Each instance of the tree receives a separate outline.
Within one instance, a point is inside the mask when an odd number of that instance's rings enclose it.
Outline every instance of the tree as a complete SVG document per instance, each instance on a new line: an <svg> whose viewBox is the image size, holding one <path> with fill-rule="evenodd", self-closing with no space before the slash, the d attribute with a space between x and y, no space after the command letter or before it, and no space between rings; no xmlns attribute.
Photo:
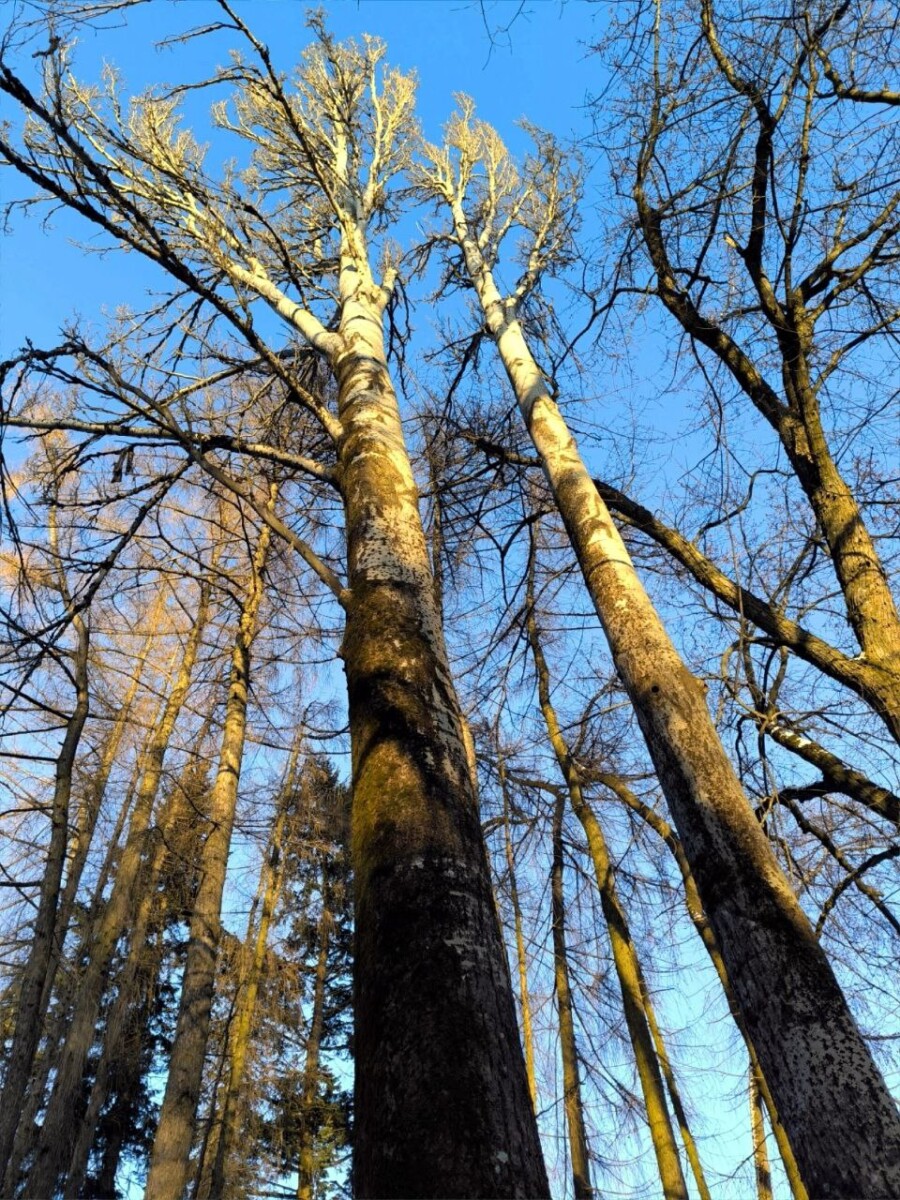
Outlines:
<svg viewBox="0 0 900 1200"><path fill-rule="evenodd" d="M359 1194L546 1194L546 1184L515 1023L515 1013L478 821L471 753L447 658L397 400L387 367L383 327L396 273L390 265L378 279L366 240L391 218L393 181L407 166L414 128L412 80L381 68L381 44L335 46L322 25L290 92L240 18L223 2L225 20L253 55L219 75L238 89L233 114L219 107L219 122L252 146L255 161L243 180L214 184L204 172L200 150L177 126L174 96L146 96L136 106L126 128L97 94L70 84L64 43L42 59L46 86L42 97L30 90L5 57L0 88L30 114L24 142L2 137L2 156L51 197L62 200L113 237L157 263L206 310L215 314L284 385L332 444L338 462L327 475L344 507L346 586L299 538L292 539L339 599L347 621L341 650L347 675L353 760L353 856L356 897L356 1188ZM261 337L249 314L252 302L267 304L332 374L337 390L336 413L306 386L304 374ZM178 440L178 425L162 379L141 387L80 345L78 351L122 402L137 398L157 429ZM195 464L222 481L223 473L196 442L184 436L180 443ZM315 305L326 310L325 324L310 311ZM305 461L314 479L327 473Z"/></svg>

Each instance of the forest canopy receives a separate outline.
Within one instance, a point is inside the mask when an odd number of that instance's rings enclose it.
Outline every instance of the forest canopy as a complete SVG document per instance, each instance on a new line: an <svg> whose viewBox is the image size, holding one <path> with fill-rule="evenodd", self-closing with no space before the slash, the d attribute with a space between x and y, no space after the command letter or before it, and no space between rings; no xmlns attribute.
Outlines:
<svg viewBox="0 0 900 1200"><path fill-rule="evenodd" d="M58 0L10 4L0 47L8 324L0 350L0 735L0 1192L11 1197L592 1197L878 1197L900 1194L897 1038L900 674L897 334L900 330L900 21L890 0L632 0L616 3L337 6ZM432 24L473 61L438 54Z"/></svg>

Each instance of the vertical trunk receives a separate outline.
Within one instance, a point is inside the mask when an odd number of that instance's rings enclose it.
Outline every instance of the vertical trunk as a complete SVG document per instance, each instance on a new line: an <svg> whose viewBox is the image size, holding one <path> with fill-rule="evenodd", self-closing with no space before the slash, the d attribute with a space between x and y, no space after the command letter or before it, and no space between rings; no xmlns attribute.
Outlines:
<svg viewBox="0 0 900 1200"><path fill-rule="evenodd" d="M299 736L288 770L262 866L257 896L261 901L260 917L254 933L255 913L251 912L245 946L249 950L252 942L252 954L246 973L242 972L238 985L237 1003L228 1038L227 1053L228 1060L219 1130L216 1141L214 1162L206 1184L198 1189L198 1200L224 1197L225 1191L227 1162L233 1146L237 1128L237 1116L259 986L262 975L271 923L280 892L283 875L283 863L281 849L283 832L288 809L293 801L296 762L301 742Z"/></svg>
<svg viewBox="0 0 900 1200"><path fill-rule="evenodd" d="M757 1085L756 1075L751 1065L749 1076L749 1092L753 1156L758 1200L772 1200L773 1195L771 1183L771 1175L765 1137L762 1096Z"/></svg>
<svg viewBox="0 0 900 1200"><path fill-rule="evenodd" d="M89 709L88 676L89 630L84 620L77 615L72 621L76 637L72 674L76 692L76 703L69 719L56 765L51 814L51 833L30 950L22 975L15 1026L0 1105L0 1177L14 1176L15 1172L9 1172L16 1132L36 1054L46 1010L45 995L49 998L49 982L62 948L56 944L58 905L67 849L69 812L75 758ZM1 1190L7 1195L12 1194L16 1181L14 1177L7 1177Z"/></svg>
<svg viewBox="0 0 900 1200"><path fill-rule="evenodd" d="M794 1200L809 1200L808 1194L802 1181L791 1144L777 1111L770 1091L763 1076L757 1055L747 1031L742 1012L738 1004L711 926L705 915L690 868L679 840L667 822L651 808L638 799L620 777L602 772L596 779L612 791L650 826L666 844L676 861L684 884L684 898L687 911L718 975L731 1014L747 1048L752 1072L758 1089L764 1102Z"/></svg>
<svg viewBox="0 0 900 1200"><path fill-rule="evenodd" d="M209 828L201 848L199 863L200 883L193 909L175 1036L169 1061L166 1087L152 1151L145 1200L180 1200L188 1181L192 1146L208 1037L221 927L221 907L231 842L246 733L251 649L264 590L264 569L270 538L269 527L264 525L252 563L247 594L240 616L233 651L218 769L209 803ZM277 493L273 486L268 507L273 510Z"/></svg>
<svg viewBox="0 0 900 1200"><path fill-rule="evenodd" d="M900 1117L848 1007L825 954L757 822L709 716L703 685L688 672L639 580L627 552L515 319L508 311L465 226L465 216L456 205L457 226L486 317L565 525L621 678L631 700L687 856L775 1102L789 1132L807 1188L824 1197L900 1192Z"/></svg>
<svg viewBox="0 0 900 1200"><path fill-rule="evenodd" d="M590 1178L590 1165L582 1102L574 1024L574 1014L569 980L565 928L565 904L564 900L562 827L564 810L564 795L560 793L555 803L552 836L552 868L551 875L552 931L554 958L554 977L558 1011L560 1042L563 1073L563 1097L569 1141L575 1200L591 1200L593 1193Z"/></svg>
<svg viewBox="0 0 900 1200"><path fill-rule="evenodd" d="M522 1030L525 1058L526 1075L533 1108L537 1111L537 1090L534 1057L534 1042L527 970L527 959L523 926L510 829L509 799L505 765L498 744L497 751L497 763L503 799L505 850L513 912L522 1017Z"/></svg>
<svg viewBox="0 0 900 1200"><path fill-rule="evenodd" d="M156 823L153 843L142 869L136 890L139 898L133 919L126 959L115 978L116 996L104 1020L101 1051L85 1112L81 1117L65 1180L64 1195L68 1200L77 1200L85 1181L90 1152L101 1113L108 1099L110 1089L123 1077L123 1063L140 1056L144 1035L141 1025L135 1026L134 1011L140 1004L140 996L156 989L160 958L148 951L152 925L158 927L177 910L178 898L170 894L160 895L159 882L171 854L168 839L169 832L195 821L195 815L187 799L187 786L194 764L190 760L179 781L168 796ZM202 746L206 733L204 729L197 738L197 747Z"/></svg>
<svg viewBox="0 0 900 1200"><path fill-rule="evenodd" d="M329 942L333 919L331 911L326 878L326 865L322 863L321 910L318 925L318 953L314 983L313 1001L304 1067L300 1122L301 1131L298 1164L297 1200L313 1200L317 1175L315 1149L315 1136L319 1125L316 1112L319 1083L321 1047L324 1028L325 998L328 969Z"/></svg>
<svg viewBox="0 0 900 1200"><path fill-rule="evenodd" d="M358 1197L544 1196L548 1188L525 1076L511 984L491 889L460 706L450 673L414 483L383 347L383 302L370 293L360 256L342 262L341 348L334 352L343 436L339 447L346 518L349 597L342 653L348 684L353 777L352 855L356 908L355 1004L356 1096L354 1183Z"/></svg>
<svg viewBox="0 0 900 1200"><path fill-rule="evenodd" d="M527 631L537 674L539 702L553 749L566 784L571 805L585 832L594 868L614 964L622 995L624 1013L640 1082L651 1139L666 1200L687 1200L687 1191L666 1101L665 1090L645 1011L640 972L625 913L616 893L611 861L600 826L584 798L578 771L572 759L551 700L549 671L540 641L534 612L533 573L533 547L529 563Z"/></svg>
<svg viewBox="0 0 900 1200"><path fill-rule="evenodd" d="M209 613L211 587L207 580L201 585L198 611L184 650L184 657L158 725L143 756L138 787L128 833L109 899L96 925L90 957L81 980L71 1024L57 1064L57 1072L28 1179L27 1195L53 1196L61 1169L68 1163L76 1132L70 1117L77 1108L77 1101L110 967L118 943L130 926L135 904L135 886L138 879L167 748L187 692L202 633Z"/></svg>

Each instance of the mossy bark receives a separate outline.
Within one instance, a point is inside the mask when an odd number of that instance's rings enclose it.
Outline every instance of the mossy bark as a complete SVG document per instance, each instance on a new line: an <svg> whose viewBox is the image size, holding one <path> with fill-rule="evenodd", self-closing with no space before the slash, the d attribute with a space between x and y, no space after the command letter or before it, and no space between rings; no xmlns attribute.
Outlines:
<svg viewBox="0 0 900 1200"><path fill-rule="evenodd" d="M360 278L356 259L343 262L341 346L334 356L343 436L339 447L346 520L349 593L342 651L348 686L353 778L352 852L356 919L355 989L356 1117L353 1190L358 1197L535 1197L549 1194L524 1068L511 985L492 894L460 706L450 673L415 486L384 354L381 309Z"/></svg>

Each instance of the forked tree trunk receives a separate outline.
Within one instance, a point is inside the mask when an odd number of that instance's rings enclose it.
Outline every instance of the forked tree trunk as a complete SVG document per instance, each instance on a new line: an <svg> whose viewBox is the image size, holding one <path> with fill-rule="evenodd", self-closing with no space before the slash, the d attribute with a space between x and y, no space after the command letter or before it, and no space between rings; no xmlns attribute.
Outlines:
<svg viewBox="0 0 900 1200"><path fill-rule="evenodd" d="M617 896L610 858L600 826L584 798L580 779L566 742L551 698L550 675L539 637L535 615L533 581L534 551L532 546L528 569L526 625L537 677L539 702L551 744L566 785L573 812L583 826L592 860L615 968L622 996L623 1008L642 1092L649 1131L666 1200L687 1200L688 1195L666 1100L665 1088L646 1015L639 968L626 916Z"/></svg>
<svg viewBox="0 0 900 1200"><path fill-rule="evenodd" d="M584 1116L574 1023L574 1012L569 979L565 924L562 832L564 809L564 795L560 793L555 802L552 833L551 897L554 976L559 1025L560 1046L563 1074L563 1102L567 1126L575 1200L591 1200L593 1193L590 1177L590 1162Z"/></svg>
<svg viewBox="0 0 900 1200"><path fill-rule="evenodd" d="M527 344L518 321L508 311L465 226L465 217L457 204L455 218L472 277L527 428L540 459L658 775L772 1095L791 1138L807 1188L822 1198L900 1193L900 1117L811 926L754 815L711 721L703 685L687 670L637 576L629 556Z"/></svg>
<svg viewBox="0 0 900 1200"><path fill-rule="evenodd" d="M2 1191L6 1196L14 1193L16 1171L12 1162L16 1132L41 1035L54 972L62 949L57 943L57 916L68 842L69 811L75 758L89 710L88 673L89 631L84 619L77 615L73 620L76 642L73 658L73 675L76 691L76 703L66 725L64 738L56 764L51 814L51 832L30 949L20 983L15 1027L0 1104L0 1181L6 1176Z"/></svg>
<svg viewBox="0 0 900 1200"><path fill-rule="evenodd" d="M181 1200L190 1174L190 1152L195 1130L209 1030L221 929L221 908L231 842L246 733L251 649L264 590L264 570L271 534L268 526L263 527L252 563L247 593L241 612L232 654L229 686L218 767L209 802L208 828L199 857L199 886L191 916L189 939L174 1039L168 1065L167 1082L151 1156L145 1200ZM268 507L273 510L277 493L273 486Z"/></svg>
<svg viewBox="0 0 900 1200"><path fill-rule="evenodd" d="M119 940L128 931L137 899L135 893L168 743L187 693L200 639L209 614L211 587L207 580L201 586L197 616L185 646L183 659L159 723L145 752L127 839L121 856L110 896L96 925L90 957L81 980L71 1024L57 1064L57 1072L25 1190L28 1195L49 1197L55 1194L58 1177L69 1161L76 1134L71 1117L76 1107L109 971Z"/></svg>
<svg viewBox="0 0 900 1200"><path fill-rule="evenodd" d="M545 1197L548 1187L523 1065L512 990L493 898L460 707L449 668L414 482L383 347L383 298L370 294L362 274L363 250L342 262L341 346L334 354L343 435L339 448L346 519L349 597L342 652L348 683L353 779L352 856L356 900L355 1025L356 1071L354 1189L358 1197Z"/></svg>

